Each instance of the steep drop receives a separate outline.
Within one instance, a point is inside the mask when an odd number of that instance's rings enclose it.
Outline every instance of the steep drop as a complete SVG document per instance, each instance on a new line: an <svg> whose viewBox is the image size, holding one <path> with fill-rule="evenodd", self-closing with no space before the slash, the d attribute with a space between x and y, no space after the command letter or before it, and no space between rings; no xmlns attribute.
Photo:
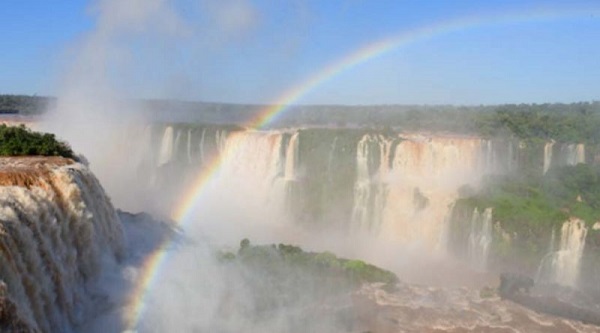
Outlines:
<svg viewBox="0 0 600 333"><path fill-rule="evenodd" d="M29 158L0 158L0 279L4 288L1 306L14 309L13 320L22 322L30 332L69 332L87 320L97 311L93 291L93 286L100 273L102 259L105 255L113 260L123 255L123 237L121 227L113 206L97 180L85 166L68 159L35 157Z"/></svg>

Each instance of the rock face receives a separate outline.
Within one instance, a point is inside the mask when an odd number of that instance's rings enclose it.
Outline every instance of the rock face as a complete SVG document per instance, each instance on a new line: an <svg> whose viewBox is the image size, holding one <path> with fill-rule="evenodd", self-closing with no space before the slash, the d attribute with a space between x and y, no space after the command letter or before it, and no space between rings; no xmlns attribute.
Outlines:
<svg viewBox="0 0 600 333"><path fill-rule="evenodd" d="M0 293L0 331L5 332L69 332L89 318L98 302L93 294L94 282L98 279L104 257L111 260L119 259L123 254L123 235L117 215L109 199L97 180L85 165L61 157L28 157L22 158L6 157L0 159L0 279L2 286Z"/></svg>
<svg viewBox="0 0 600 333"><path fill-rule="evenodd" d="M516 293L521 292L529 293L529 290L534 287L534 280L527 276L521 274L507 273L502 273L500 276L500 285L498 288L498 292L500 296L504 298L508 298Z"/></svg>

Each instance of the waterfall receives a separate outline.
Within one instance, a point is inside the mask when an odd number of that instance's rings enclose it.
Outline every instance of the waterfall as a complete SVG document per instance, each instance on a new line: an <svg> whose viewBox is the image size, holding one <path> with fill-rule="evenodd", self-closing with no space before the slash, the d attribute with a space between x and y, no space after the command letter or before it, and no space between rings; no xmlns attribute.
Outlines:
<svg viewBox="0 0 600 333"><path fill-rule="evenodd" d="M190 129L188 129L187 140L187 147L186 151L187 155L188 163L192 163L193 159L192 158L191 145L192 147L191 141L192 143L192 130Z"/></svg>
<svg viewBox="0 0 600 333"><path fill-rule="evenodd" d="M468 259L472 267L481 271L485 271L487 267L487 261L489 250L492 240L492 208L486 208L481 215L476 207L472 216L468 241L468 247L467 249Z"/></svg>
<svg viewBox="0 0 600 333"><path fill-rule="evenodd" d="M281 170L284 162L281 155L282 133L268 133L245 131L232 133L224 142L222 154L222 165L219 179L224 185L252 196L252 198L247 198L248 202L253 202L259 205L269 205L269 209L277 210L282 209L285 202L285 181L281 177Z"/></svg>
<svg viewBox="0 0 600 333"><path fill-rule="evenodd" d="M548 281L576 288L579 280L580 264L585 244L585 240L588 230L583 220L576 218L572 218L562 224L560 242L558 249L547 254L542 260L538 269L537 280L542 281Z"/></svg>
<svg viewBox="0 0 600 333"><path fill-rule="evenodd" d="M551 142L547 142L544 146L544 153L543 168L543 172L544 174L548 171L551 166L552 160L553 148L555 143L556 142L552 141Z"/></svg>
<svg viewBox="0 0 600 333"><path fill-rule="evenodd" d="M371 182L369 170L369 144L371 141L371 136L366 135L359 141L356 156L356 177L354 189L354 202L352 214L352 225L355 230L369 230L370 221L370 211L369 202L371 195Z"/></svg>
<svg viewBox="0 0 600 333"><path fill-rule="evenodd" d="M466 183L473 182L486 170L494 167L492 147L489 142L475 138L449 137L428 137L417 135L408 135L396 138L387 138L383 136L367 134L363 136L357 145L356 160L356 176L354 190L354 203L352 211L352 226L354 230L366 230L393 241L409 245L415 243L431 250L443 250L447 231L446 224L459 187ZM491 211L484 214L491 216Z"/></svg>
<svg viewBox="0 0 600 333"><path fill-rule="evenodd" d="M122 230L113 206L97 180L85 166L58 158L16 159L0 159L0 243L0 280L4 290L0 298L0 309L10 304L15 311L12 320L19 321L31 331L52 332L68 332L95 314L97 305L90 290L100 273L103 256L123 256Z"/></svg>
<svg viewBox="0 0 600 333"><path fill-rule="evenodd" d="M585 145L581 143L576 145L576 164L583 163L585 163Z"/></svg>
<svg viewBox="0 0 600 333"><path fill-rule="evenodd" d="M386 177L389 184L389 189L384 210L384 218L382 230L387 234L404 243L419 243L430 249L443 251L445 222L457 197L457 189L466 183L476 182L483 171L481 161L485 159L490 155L479 155L485 152L486 142L476 138L430 137L413 136L406 138L399 143L392 157L391 169ZM426 204L415 205L415 203L424 200Z"/></svg>
<svg viewBox="0 0 600 333"><path fill-rule="evenodd" d="M491 140L485 140L487 141L485 146L485 162L484 166L491 169L492 168L496 165L495 161L494 156L493 144Z"/></svg>
<svg viewBox="0 0 600 333"><path fill-rule="evenodd" d="M215 134L215 138L216 144L217 147L219 152L222 152L225 148L229 132L225 130L217 130Z"/></svg>
<svg viewBox="0 0 600 333"><path fill-rule="evenodd" d="M510 140L502 141L487 140L477 137L442 134L407 133L388 135L356 129L303 129L286 132L268 131L232 130L223 126L186 125L163 126L159 134L155 134L152 155L160 168L155 168L156 179L152 191L176 195L187 192L184 187L217 155L221 157L220 175L223 179L227 173L232 180L220 182L237 182L236 186L254 187L252 200L264 200L272 205L281 202L285 210L289 209L296 221L320 223L338 223L354 231L363 232L398 243L421 245L429 250L444 251L448 229L446 225L451 207L458 197L458 189L465 184L476 185L483 174L519 169L519 142ZM585 151L583 145L561 145L561 151L552 142L545 144L543 171L547 171L553 163L564 163L568 154L571 161L582 161ZM170 202L162 200L153 207L171 206Z"/></svg>
<svg viewBox="0 0 600 333"><path fill-rule="evenodd" d="M553 264L554 270L554 280L558 283L575 287L578 281L580 262L583 252L585 244L585 240L587 233L587 228L584 221L576 218L573 218L564 223L561 229L561 233L560 246Z"/></svg>
<svg viewBox="0 0 600 333"><path fill-rule="evenodd" d="M565 165L575 165L581 163L585 163L585 144L568 144L562 148L565 159Z"/></svg>
<svg viewBox="0 0 600 333"><path fill-rule="evenodd" d="M159 166L163 165L167 163L172 159L173 155L173 148L174 140L173 127L169 126L165 128L162 139L160 145L160 149L159 151L157 165Z"/></svg>
<svg viewBox="0 0 600 333"><path fill-rule="evenodd" d="M298 156L298 139L299 133L295 132L291 137L287 146L286 151L285 159L284 176L285 180L296 180L297 175L296 174L296 167Z"/></svg>
<svg viewBox="0 0 600 333"><path fill-rule="evenodd" d="M175 159L180 160L182 147L182 130L178 129L176 132L175 138L172 151L172 155L175 155Z"/></svg>
<svg viewBox="0 0 600 333"><path fill-rule="evenodd" d="M377 234L383 221L383 213L386 202L387 190L388 186L385 181L385 177L389 174L389 161L391 148L393 140L377 135L365 135L358 143L356 155L356 178L354 188L354 202L352 210L352 228L356 231L366 231Z"/></svg>
<svg viewBox="0 0 600 333"><path fill-rule="evenodd" d="M199 144L199 148L200 160L204 162L206 157L205 150L205 142L206 128L203 128L201 134L201 138Z"/></svg>

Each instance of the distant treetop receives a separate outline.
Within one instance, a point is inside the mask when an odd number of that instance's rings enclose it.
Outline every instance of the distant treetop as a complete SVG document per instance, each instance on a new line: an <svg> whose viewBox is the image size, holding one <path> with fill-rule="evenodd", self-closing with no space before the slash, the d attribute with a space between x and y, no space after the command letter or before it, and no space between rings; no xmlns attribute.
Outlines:
<svg viewBox="0 0 600 333"><path fill-rule="evenodd" d="M38 115L44 113L55 100L55 98L38 96L18 95L0 95L0 114Z"/></svg>

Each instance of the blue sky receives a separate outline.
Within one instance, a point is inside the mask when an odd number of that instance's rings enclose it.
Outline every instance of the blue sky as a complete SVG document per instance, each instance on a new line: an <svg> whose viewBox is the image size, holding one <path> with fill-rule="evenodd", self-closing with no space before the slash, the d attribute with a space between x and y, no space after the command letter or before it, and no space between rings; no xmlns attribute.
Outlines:
<svg viewBox="0 0 600 333"><path fill-rule="evenodd" d="M6 0L0 10L0 42L4 49L0 54L0 93L60 95L72 85L103 85L126 97L175 98L194 100L267 103L349 54L381 39L449 21L466 19L504 17L501 23L472 25L432 36L381 54L333 76L300 98L298 103L375 104L482 104L600 100L600 3L594 1L548 1L347 0L343 1L301 0L280 1L264 0L114 0L88 1ZM94 44L92 53L106 55L98 58L82 55L82 46ZM83 63L76 81L65 79L73 75L73 65ZM86 71L93 68L101 73L87 76ZM158 5L156 12L147 8L151 2Z"/></svg>

